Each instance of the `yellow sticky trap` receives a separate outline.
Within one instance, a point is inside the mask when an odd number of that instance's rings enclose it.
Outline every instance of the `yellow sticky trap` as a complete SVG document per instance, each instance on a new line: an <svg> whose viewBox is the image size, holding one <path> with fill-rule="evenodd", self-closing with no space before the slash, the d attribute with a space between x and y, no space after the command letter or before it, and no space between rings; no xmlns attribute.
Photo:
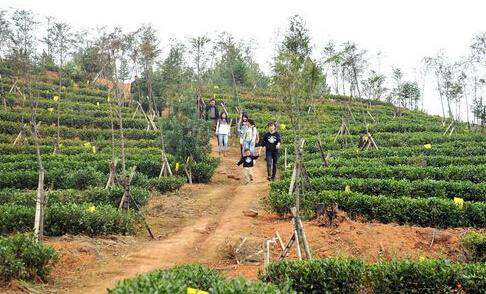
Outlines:
<svg viewBox="0 0 486 294"><path fill-rule="evenodd" d="M280 128L281 130L285 130L286 129L286 125L284 124L280 124Z"/></svg>
<svg viewBox="0 0 486 294"><path fill-rule="evenodd" d="M432 145L430 144L425 144L424 147L426 149L431 149L432 147Z"/></svg>
<svg viewBox="0 0 486 294"><path fill-rule="evenodd" d="M96 207L92 205L93 206L88 207L87 211L91 213L97 212L96 211Z"/></svg>
<svg viewBox="0 0 486 294"><path fill-rule="evenodd" d="M87 142L83 144L84 147L88 149L92 149L92 147L91 143Z"/></svg>
<svg viewBox="0 0 486 294"><path fill-rule="evenodd" d="M348 185L346 185L345 188L345 192L349 192L347 193L351 192L350 186Z"/></svg>
<svg viewBox="0 0 486 294"><path fill-rule="evenodd" d="M57 102L58 100L59 102L60 97L56 95L56 96L53 97L53 100Z"/></svg>
<svg viewBox="0 0 486 294"><path fill-rule="evenodd" d="M175 167L175 171L178 172L180 167L180 166L179 162L176 162Z"/></svg>
<svg viewBox="0 0 486 294"><path fill-rule="evenodd" d="M187 288L187 294L208 294L210 293L202 290L192 288L188 287L190 288Z"/></svg>
<svg viewBox="0 0 486 294"><path fill-rule="evenodd" d="M462 209L464 205L464 201L463 199L458 197L454 197L454 199L453 200L456 205L461 209Z"/></svg>
<svg viewBox="0 0 486 294"><path fill-rule="evenodd" d="M47 108L47 109L51 114L54 110L54 108Z"/></svg>
<svg viewBox="0 0 486 294"><path fill-rule="evenodd" d="M92 153L95 154L96 154L97 151L96 146L92 146Z"/></svg>
<svg viewBox="0 0 486 294"><path fill-rule="evenodd" d="M422 262L426 260L426 257L424 256L420 256L419 258L419 262L420 261Z"/></svg>

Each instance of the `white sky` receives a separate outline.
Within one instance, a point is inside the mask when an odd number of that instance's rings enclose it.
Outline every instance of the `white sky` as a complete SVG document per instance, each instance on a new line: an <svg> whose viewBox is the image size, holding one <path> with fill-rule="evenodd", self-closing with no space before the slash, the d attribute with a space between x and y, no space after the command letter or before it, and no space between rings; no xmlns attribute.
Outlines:
<svg viewBox="0 0 486 294"><path fill-rule="evenodd" d="M269 63L274 52L277 33L285 30L289 17L294 14L301 14L307 23L316 51L321 48L330 39L340 42L350 40L356 42L372 54L381 51L383 56L380 63L381 71L388 73L392 66L400 66L409 74L406 78L414 80L413 70L424 56L431 56L443 48L451 57L457 57L468 53L468 46L474 34L486 30L486 1L476 0L453 1L447 0L387 0L341 0L329 1L249 0L243 1L203 0L151 1L147 0L127 1L105 0L0 0L0 8L20 8L29 9L41 16L49 15L79 27L118 26L131 30L143 23L152 23L160 33L162 43L172 37L180 39L196 35L218 31L227 31L240 38L256 40L257 46L255 54L264 71L269 72ZM433 101L427 109L436 112Z"/></svg>

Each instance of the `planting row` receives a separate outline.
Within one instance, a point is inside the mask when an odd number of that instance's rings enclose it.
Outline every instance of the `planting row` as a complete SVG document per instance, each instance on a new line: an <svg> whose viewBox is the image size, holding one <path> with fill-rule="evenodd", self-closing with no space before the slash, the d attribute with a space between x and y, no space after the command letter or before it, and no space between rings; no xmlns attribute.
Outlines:
<svg viewBox="0 0 486 294"><path fill-rule="evenodd" d="M486 227L486 203L482 202L470 202L466 201L457 203L451 200L431 197L426 199L419 199L407 197L402 197L394 198L383 196L366 195L361 193L337 191L322 191L320 192L312 192L302 195L300 201L301 209L311 214L316 211L318 204L326 206L337 203L340 209L344 210L350 217L362 216L369 220L375 220L385 223L395 223L444 228L451 227L475 227L482 228ZM295 205L295 199L286 193L281 193L271 192L268 198L268 203L271 209L278 213L284 214L289 212L291 207Z"/></svg>
<svg viewBox="0 0 486 294"><path fill-rule="evenodd" d="M470 181L474 183L480 183L486 181L486 165L471 165L459 166L437 167L396 166L370 165L360 165L358 166L349 166L336 168L332 167L326 168L307 168L307 172L310 177L321 177L328 176L348 178L359 178L396 179L406 179L411 181L427 179L453 181Z"/></svg>
<svg viewBox="0 0 486 294"><path fill-rule="evenodd" d="M96 117L89 115L69 114L61 113L59 120L61 126L72 127L81 127L104 128L111 128L111 120L108 113L106 113L101 117ZM127 117L123 119L123 127L129 129L145 129L147 126L147 121L144 119ZM27 112L22 113L9 110L7 111L0 111L0 121L19 122L25 117ZM51 113L45 113L41 112L36 114L36 119L44 124L57 124L57 117L56 110L53 108ZM116 128L118 125L118 120L115 117L113 120Z"/></svg>
<svg viewBox="0 0 486 294"><path fill-rule="evenodd" d="M71 128L64 126L60 126L60 134L61 138L78 138L78 139L91 141L97 139L110 140L112 135L111 133L111 129L80 128ZM158 139L160 136L160 132L156 131L149 131L141 129L127 129L123 131L126 139ZM14 135L19 133L23 127L18 122L0 121L0 133L10 134ZM49 136L54 137L57 135L57 127L50 125L41 125L39 130L41 137ZM119 131L117 131L118 136Z"/></svg>
<svg viewBox="0 0 486 294"><path fill-rule="evenodd" d="M458 292L473 293L483 293L486 288L486 267L485 263L471 264L452 263L447 260L401 261L385 261L372 264L365 264L361 260L353 258L331 258L327 259L318 259L307 261L286 261L270 264L261 278L263 281L281 285L289 286L298 293L454 293Z"/></svg>
<svg viewBox="0 0 486 294"><path fill-rule="evenodd" d="M371 195L383 195L391 197L399 197L426 198L433 197L453 199L455 197L460 197L467 201L486 201L486 182L476 184L466 181L447 181L425 180L413 181L389 179L379 179L369 178L363 179L357 178L349 179L329 177L321 177L319 178L310 178L307 189L311 192L316 192L324 190L330 190L343 191L347 188L354 192L358 192ZM272 183L272 191L281 192L287 191L290 183L289 179L284 180Z"/></svg>
<svg viewBox="0 0 486 294"><path fill-rule="evenodd" d="M465 157L449 156L444 156L439 155L435 156L423 156L407 157L409 156L402 157L396 156L380 158L356 158L352 159L332 158L329 161L330 167L336 168L362 165L363 166L398 166L403 165L407 166L432 167L462 166L467 165L482 165L486 164L486 155L470 156ZM322 167L322 158L312 159L305 162L306 168L310 169L320 167Z"/></svg>
<svg viewBox="0 0 486 294"><path fill-rule="evenodd" d="M213 293L400 293L404 292L419 293L446 293L453 292L482 293L486 285L486 266L482 264L468 264L452 263L446 260L402 261L380 262L373 264L366 264L359 259L351 258L330 258L305 261L285 261L269 264L264 274L260 276L260 281L252 282L240 279L232 280L226 279L216 271L199 265L185 265L141 275L135 278L120 282L110 293L122 294L127 293L184 293L189 292L188 288Z"/></svg>

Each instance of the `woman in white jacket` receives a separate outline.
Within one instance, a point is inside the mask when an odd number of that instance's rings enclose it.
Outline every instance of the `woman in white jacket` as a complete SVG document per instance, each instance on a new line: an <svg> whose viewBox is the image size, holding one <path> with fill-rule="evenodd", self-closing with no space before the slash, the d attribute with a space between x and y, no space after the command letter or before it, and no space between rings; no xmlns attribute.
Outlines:
<svg viewBox="0 0 486 294"><path fill-rule="evenodd" d="M218 148L219 154L225 156L227 155L228 145L229 136L231 135L231 123L227 116L226 112L222 112L219 117L216 127L216 134L218 138Z"/></svg>
<svg viewBox="0 0 486 294"><path fill-rule="evenodd" d="M256 128L254 121L250 118L248 121L248 126L245 130L243 137L243 150L249 149L252 155L256 154L255 153L255 146L257 145L259 138L258 131Z"/></svg>

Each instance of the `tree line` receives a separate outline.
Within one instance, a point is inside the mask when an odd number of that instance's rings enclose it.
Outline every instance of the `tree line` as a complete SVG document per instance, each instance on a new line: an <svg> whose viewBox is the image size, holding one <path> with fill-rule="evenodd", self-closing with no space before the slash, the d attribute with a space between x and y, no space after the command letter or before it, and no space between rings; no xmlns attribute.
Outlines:
<svg viewBox="0 0 486 294"><path fill-rule="evenodd" d="M453 120L465 119L469 122L485 125L486 117L486 105L484 101L486 57L486 33L479 33L471 39L469 55L454 61L442 51L433 56L425 57L420 62L419 70L422 81L408 79L401 68L393 68L389 76L382 72L370 52L351 41L341 43L330 41L315 50L304 19L297 15L290 17L288 30L283 37L272 62L271 73L264 73L255 59L256 44L250 40L241 40L227 32L208 34L180 40L160 40L157 32L151 24L142 25L134 31L126 32L119 28L75 29L69 24L49 17L42 19L29 10L0 10L0 75L20 77L27 72L53 71L64 77L61 83L94 83L102 79L111 80L115 72L119 82L137 80L132 93L148 111L156 113L167 107L171 109L174 101L183 93L188 91L194 95L201 115L204 102L202 93L215 92L214 85L224 88L237 105L242 90L259 91L266 94L278 94L291 99L296 98L292 80L297 78L306 79L303 75L311 75L311 83L300 83L300 93L312 91L312 97L322 97L328 94L342 95L387 101L399 107L414 109L423 109L423 93L426 76L435 86L443 117ZM285 92L285 87L293 89L294 93ZM461 113L466 113L466 117L461 117Z"/></svg>

